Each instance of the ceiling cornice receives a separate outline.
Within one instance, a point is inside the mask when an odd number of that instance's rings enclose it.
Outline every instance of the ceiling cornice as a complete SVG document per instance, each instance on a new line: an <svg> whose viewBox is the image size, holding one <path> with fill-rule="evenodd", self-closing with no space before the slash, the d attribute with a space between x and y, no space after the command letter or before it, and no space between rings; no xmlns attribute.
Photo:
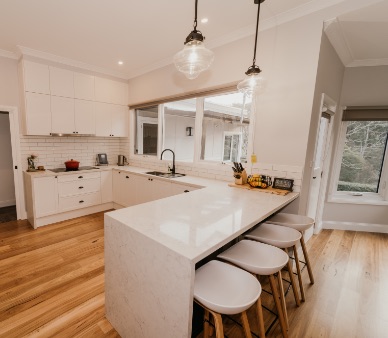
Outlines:
<svg viewBox="0 0 388 338"><path fill-rule="evenodd" d="M100 67L75 60L70 59L52 54L40 51L35 50L27 47L21 46L17 46L19 50L21 55L25 55L61 64L94 72L126 80L128 80L128 75L124 73L111 70Z"/></svg>
<svg viewBox="0 0 388 338"><path fill-rule="evenodd" d="M377 66L388 66L388 58L383 58L381 59L374 59L356 60L352 61L351 63L346 66L347 67L358 67Z"/></svg>
<svg viewBox="0 0 388 338"><path fill-rule="evenodd" d="M0 56L3 57L17 60L18 58L18 57L15 53L8 51L0 49Z"/></svg>

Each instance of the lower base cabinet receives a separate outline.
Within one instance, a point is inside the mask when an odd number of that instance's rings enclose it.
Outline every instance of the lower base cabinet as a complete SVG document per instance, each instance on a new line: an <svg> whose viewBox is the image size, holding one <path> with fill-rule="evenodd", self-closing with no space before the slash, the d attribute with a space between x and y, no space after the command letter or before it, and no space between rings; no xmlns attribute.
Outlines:
<svg viewBox="0 0 388 338"><path fill-rule="evenodd" d="M136 189L136 179L137 175L134 175L127 172L113 170L113 201L118 204L126 207L131 206L137 204L136 201L137 190Z"/></svg>

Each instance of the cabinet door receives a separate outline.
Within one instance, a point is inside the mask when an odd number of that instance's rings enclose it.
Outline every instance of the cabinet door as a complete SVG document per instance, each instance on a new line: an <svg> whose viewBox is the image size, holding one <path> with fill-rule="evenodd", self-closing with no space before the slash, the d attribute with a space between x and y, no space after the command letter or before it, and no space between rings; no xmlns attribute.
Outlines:
<svg viewBox="0 0 388 338"><path fill-rule="evenodd" d="M79 134L90 134L94 135L96 132L95 121L94 104L92 101L88 101L75 99L74 102L74 109L75 127L75 131Z"/></svg>
<svg viewBox="0 0 388 338"><path fill-rule="evenodd" d="M139 204L149 202L153 200L153 196L151 182L152 184L151 178L144 176L136 176L136 183L135 181L136 187L136 204Z"/></svg>
<svg viewBox="0 0 388 338"><path fill-rule="evenodd" d="M116 81L112 81L111 84L112 87L111 98L112 103L120 105L128 105L128 84L126 83Z"/></svg>
<svg viewBox="0 0 388 338"><path fill-rule="evenodd" d="M111 170L107 170L109 171L101 171L101 193L102 203L106 203L114 201L113 200L113 174Z"/></svg>
<svg viewBox="0 0 388 338"><path fill-rule="evenodd" d="M33 178L33 198L35 210L35 217L37 218L53 214L58 212L58 202L57 179L54 177L43 177L39 178Z"/></svg>
<svg viewBox="0 0 388 338"><path fill-rule="evenodd" d="M152 200L156 200L161 199L172 196L173 195L172 190L172 184L171 182L157 179L152 179L151 184L151 186Z"/></svg>
<svg viewBox="0 0 388 338"><path fill-rule="evenodd" d="M127 137L128 135L128 117L129 113L128 108L127 106L113 105L111 105L112 123L112 136L119 137Z"/></svg>
<svg viewBox="0 0 388 338"><path fill-rule="evenodd" d="M112 91L112 81L104 78L96 77L95 78L95 99L98 103L99 102L111 103Z"/></svg>
<svg viewBox="0 0 388 338"><path fill-rule="evenodd" d="M75 133L74 106L74 99L62 97L51 96L51 103L52 125L52 133L67 133L65 134Z"/></svg>
<svg viewBox="0 0 388 338"><path fill-rule="evenodd" d="M74 98L74 73L71 71L49 66L50 74L50 89L51 95L70 98Z"/></svg>
<svg viewBox="0 0 388 338"><path fill-rule="evenodd" d="M25 113L26 117L26 135L50 135L51 131L51 118L50 99L49 95L25 92L26 105L26 109Z"/></svg>
<svg viewBox="0 0 388 338"><path fill-rule="evenodd" d="M114 170L112 174L113 188L113 201L118 204L123 205L123 197L122 182L122 178L124 174L120 171L118 171Z"/></svg>
<svg viewBox="0 0 388 338"><path fill-rule="evenodd" d="M136 199L137 192L136 181L137 175L134 175L127 172L122 172L122 179L123 183L121 187L120 187L123 200L123 205L127 207L129 206L136 205L137 203L137 197Z"/></svg>
<svg viewBox="0 0 388 338"><path fill-rule="evenodd" d="M94 80L94 76L84 74L75 72L74 75L74 97L80 99L94 101L95 97L94 88L95 85Z"/></svg>
<svg viewBox="0 0 388 338"><path fill-rule="evenodd" d="M111 121L111 105L109 104L96 102L95 105L95 114L96 132L96 136L111 136L112 134Z"/></svg>
<svg viewBox="0 0 388 338"><path fill-rule="evenodd" d="M39 64L34 62L28 61L23 61L25 91L44 94L50 94L50 89L49 68L47 65Z"/></svg>

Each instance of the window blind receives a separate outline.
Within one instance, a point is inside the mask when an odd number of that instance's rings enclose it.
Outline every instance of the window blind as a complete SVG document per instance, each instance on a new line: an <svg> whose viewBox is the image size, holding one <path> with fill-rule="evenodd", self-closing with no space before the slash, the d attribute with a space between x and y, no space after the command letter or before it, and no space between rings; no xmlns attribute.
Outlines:
<svg viewBox="0 0 388 338"><path fill-rule="evenodd" d="M342 120L345 121L388 121L388 106L348 106L343 112Z"/></svg>

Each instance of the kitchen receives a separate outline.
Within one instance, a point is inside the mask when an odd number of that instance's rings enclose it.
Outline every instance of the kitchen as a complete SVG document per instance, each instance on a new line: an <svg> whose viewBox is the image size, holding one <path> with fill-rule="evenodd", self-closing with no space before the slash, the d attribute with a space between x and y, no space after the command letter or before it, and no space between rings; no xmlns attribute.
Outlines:
<svg viewBox="0 0 388 338"><path fill-rule="evenodd" d="M312 111L319 111L318 96L324 91L338 103L341 87L341 80L326 86L321 80L320 94L314 94L317 81L317 71L323 62L318 60L319 53L328 52L321 48L322 22L358 7L348 1L340 1L336 4L304 16L295 11L293 20L286 22L286 15L277 19L283 23L271 28L269 21L263 20L263 29L260 33L258 48L258 62L268 80L266 91L258 100L258 109L248 154L256 153L258 164L248 165L248 171L258 171L264 174L271 171L273 176L281 172L300 180L302 171L304 180L296 185L296 193L300 189L301 196L287 207L289 212L305 214L308 198L310 171L309 163L312 159L316 135L317 114L310 115ZM228 44L209 46L215 53L215 60L210 70L200 75L197 79L190 81L176 71L171 64L140 75L140 65L135 65L130 80L118 77L119 65L109 75L89 66L89 71L79 63L63 65L62 59L26 48L22 51L23 60L43 64L49 67L95 77L128 84L126 103L114 99L108 103L106 98L99 99L100 103L123 106L128 104L132 107L144 103L151 105L157 100L171 98L177 101L184 95L197 94L205 89L225 87L242 79L246 68L251 63L254 26L237 40L230 40ZM166 171L170 159L163 161L151 156L145 157L135 153L133 123L133 115L129 115L128 137L111 137L114 133L104 131L106 136L65 137L55 138L49 135L25 135L20 131L20 157L15 159L22 169L27 170L27 157L33 154L39 155L35 164L49 169L64 166L64 162L73 158L81 162L81 166L94 166L96 153L106 153L110 164L116 164L118 155L126 156L132 167L154 170ZM25 91L19 90L17 70L19 63L13 52L3 52L0 61L0 67L3 80L0 101L1 108L19 107L17 112L21 114L22 109L19 103ZM184 172L189 176L207 178L232 179L231 169L221 164L205 164L200 162L197 142L195 163L177 162L177 172ZM187 3L188 8L182 9L182 17L176 19L185 27L192 22L192 11ZM49 48L48 44L47 51L76 60L85 60L84 56ZM186 31L183 27L181 32L176 34L176 48L172 48L171 55L180 49ZM254 24L256 14L252 2L244 6ZM384 219L384 204L370 207ZM269 0L263 4L263 15L274 8ZM201 29L208 39L211 31L205 24L200 24ZM199 119L194 126L194 140L198 135L201 126ZM337 70L327 67L320 72L335 72L332 80L339 77ZM372 223L381 228L385 223L375 218ZM323 219L326 223L336 221L325 213ZM20 197L20 210L23 220L23 197ZM111 200L104 208L113 208ZM158 145L160 154L163 149L161 141ZM343 215L341 222L346 224L347 218ZM73 50L83 50L79 44ZM225 71L224 64L232 65ZM22 125L24 120L20 114L19 120ZM42 127L45 121L41 120L38 127ZM246 13L240 7L237 12ZM333 207L329 201L325 207ZM74 101L81 98L69 97ZM365 210L368 206L358 205ZM359 223L369 223L365 219ZM230 7L238 6L231 2ZM365 211L364 218L369 214ZM379 102L381 106L387 103Z"/></svg>

